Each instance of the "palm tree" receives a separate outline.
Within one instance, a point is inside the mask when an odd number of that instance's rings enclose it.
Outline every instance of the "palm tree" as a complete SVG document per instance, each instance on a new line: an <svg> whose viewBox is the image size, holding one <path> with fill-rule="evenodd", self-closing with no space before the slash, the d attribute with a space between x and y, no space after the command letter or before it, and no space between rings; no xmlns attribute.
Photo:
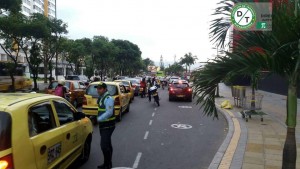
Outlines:
<svg viewBox="0 0 300 169"><path fill-rule="evenodd" d="M295 7L299 11L299 4L294 5L295 1L284 2L282 1L277 1L273 3L273 21L272 19L273 30L266 32L251 31L239 32L240 40L236 42L235 50L231 53L226 52L226 56L220 56L207 62L204 68L195 72L195 79L194 81L195 91L194 95L200 95L196 102L202 104L205 114L212 116L218 117L215 105L215 91L219 82L227 78L242 75L252 75L263 69L269 70L272 73L278 74L288 79L287 114L286 124L287 126L287 134L283 152L282 169L294 169L296 166L296 159L297 155L296 151L295 130L297 118L297 83L300 78L300 41L299 43L300 36L299 32L300 28L300 20L298 16L293 14ZM224 47L226 36L230 27L229 15L234 3L239 1L224 0L219 3L220 7L216 8L215 16L221 15L220 18L213 20L211 27L212 40L221 47Z"/></svg>
<svg viewBox="0 0 300 169"><path fill-rule="evenodd" d="M187 73L187 69L189 66L189 73L190 71L190 66L196 63L194 62L197 60L197 56L193 56L191 52L188 53L184 55L185 56L180 58L180 62L178 62L182 65L186 64L185 65L186 69L186 73Z"/></svg>

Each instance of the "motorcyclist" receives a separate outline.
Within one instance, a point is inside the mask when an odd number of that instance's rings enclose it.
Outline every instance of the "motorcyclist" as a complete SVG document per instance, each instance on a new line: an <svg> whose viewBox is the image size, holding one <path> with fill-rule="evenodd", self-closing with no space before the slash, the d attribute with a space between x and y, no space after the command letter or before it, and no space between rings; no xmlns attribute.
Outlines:
<svg viewBox="0 0 300 169"><path fill-rule="evenodd" d="M149 98L151 98L151 95L153 95L154 101L158 104L156 105L160 106L159 102L159 98L157 90L158 89L157 86L153 85L155 86L150 87L149 92L150 90L150 94L151 93Z"/></svg>

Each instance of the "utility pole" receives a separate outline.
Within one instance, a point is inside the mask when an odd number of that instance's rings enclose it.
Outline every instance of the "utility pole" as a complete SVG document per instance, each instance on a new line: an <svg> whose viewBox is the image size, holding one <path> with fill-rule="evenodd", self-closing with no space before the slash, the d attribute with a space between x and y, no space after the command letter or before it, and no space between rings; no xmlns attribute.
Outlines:
<svg viewBox="0 0 300 169"><path fill-rule="evenodd" d="M174 65L176 62L176 55L174 55Z"/></svg>

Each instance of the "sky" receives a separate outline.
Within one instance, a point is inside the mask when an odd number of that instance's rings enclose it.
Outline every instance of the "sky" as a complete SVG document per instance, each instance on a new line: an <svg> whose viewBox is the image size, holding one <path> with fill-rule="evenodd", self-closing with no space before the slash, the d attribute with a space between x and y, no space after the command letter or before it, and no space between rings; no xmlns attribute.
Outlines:
<svg viewBox="0 0 300 169"><path fill-rule="evenodd" d="M127 40L139 46L142 53L142 58L151 58L158 66L161 55L166 67L170 64L174 63L174 60L179 61L185 54L190 52L198 57L197 62L203 62L217 53L209 39L209 26L212 19L212 14L218 0L156 0L61 0L57 2L57 18L62 20L68 24L68 33L67 37L71 39L78 39L86 37L91 38L96 35L101 35L113 39L118 39Z"/></svg>

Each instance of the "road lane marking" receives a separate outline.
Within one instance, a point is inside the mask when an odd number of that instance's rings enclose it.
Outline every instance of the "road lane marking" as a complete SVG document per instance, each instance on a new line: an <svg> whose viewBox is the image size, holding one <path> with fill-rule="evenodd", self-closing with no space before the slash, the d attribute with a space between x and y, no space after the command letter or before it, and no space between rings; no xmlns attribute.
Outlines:
<svg viewBox="0 0 300 169"><path fill-rule="evenodd" d="M135 169L138 167L140 159L142 155L142 153L140 152L138 153L132 168Z"/></svg>
<svg viewBox="0 0 300 169"><path fill-rule="evenodd" d="M157 109L158 108L153 109L156 111Z"/></svg>
<svg viewBox="0 0 300 169"><path fill-rule="evenodd" d="M154 120L150 120L149 125L151 126L153 121Z"/></svg>
<svg viewBox="0 0 300 169"><path fill-rule="evenodd" d="M155 115L155 113L152 113L152 117L156 116Z"/></svg>
<svg viewBox="0 0 300 169"><path fill-rule="evenodd" d="M228 110L224 109L221 109L228 113L231 118L232 118L233 126L234 129L232 137L228 146L223 156L219 166L220 169L226 168L230 168L230 165L233 159L234 154L238 146L238 144L241 134L241 128L240 124L238 120L234 114L234 113ZM221 106L217 104L216 104L219 108Z"/></svg>
<svg viewBox="0 0 300 169"><path fill-rule="evenodd" d="M191 125L185 124L172 124L171 127L178 129L190 129L193 127Z"/></svg>
<svg viewBox="0 0 300 169"><path fill-rule="evenodd" d="M145 141L148 137L149 133L149 132L150 131L146 131L144 138Z"/></svg>
<svg viewBox="0 0 300 169"><path fill-rule="evenodd" d="M177 106L180 108L192 108L192 106Z"/></svg>

